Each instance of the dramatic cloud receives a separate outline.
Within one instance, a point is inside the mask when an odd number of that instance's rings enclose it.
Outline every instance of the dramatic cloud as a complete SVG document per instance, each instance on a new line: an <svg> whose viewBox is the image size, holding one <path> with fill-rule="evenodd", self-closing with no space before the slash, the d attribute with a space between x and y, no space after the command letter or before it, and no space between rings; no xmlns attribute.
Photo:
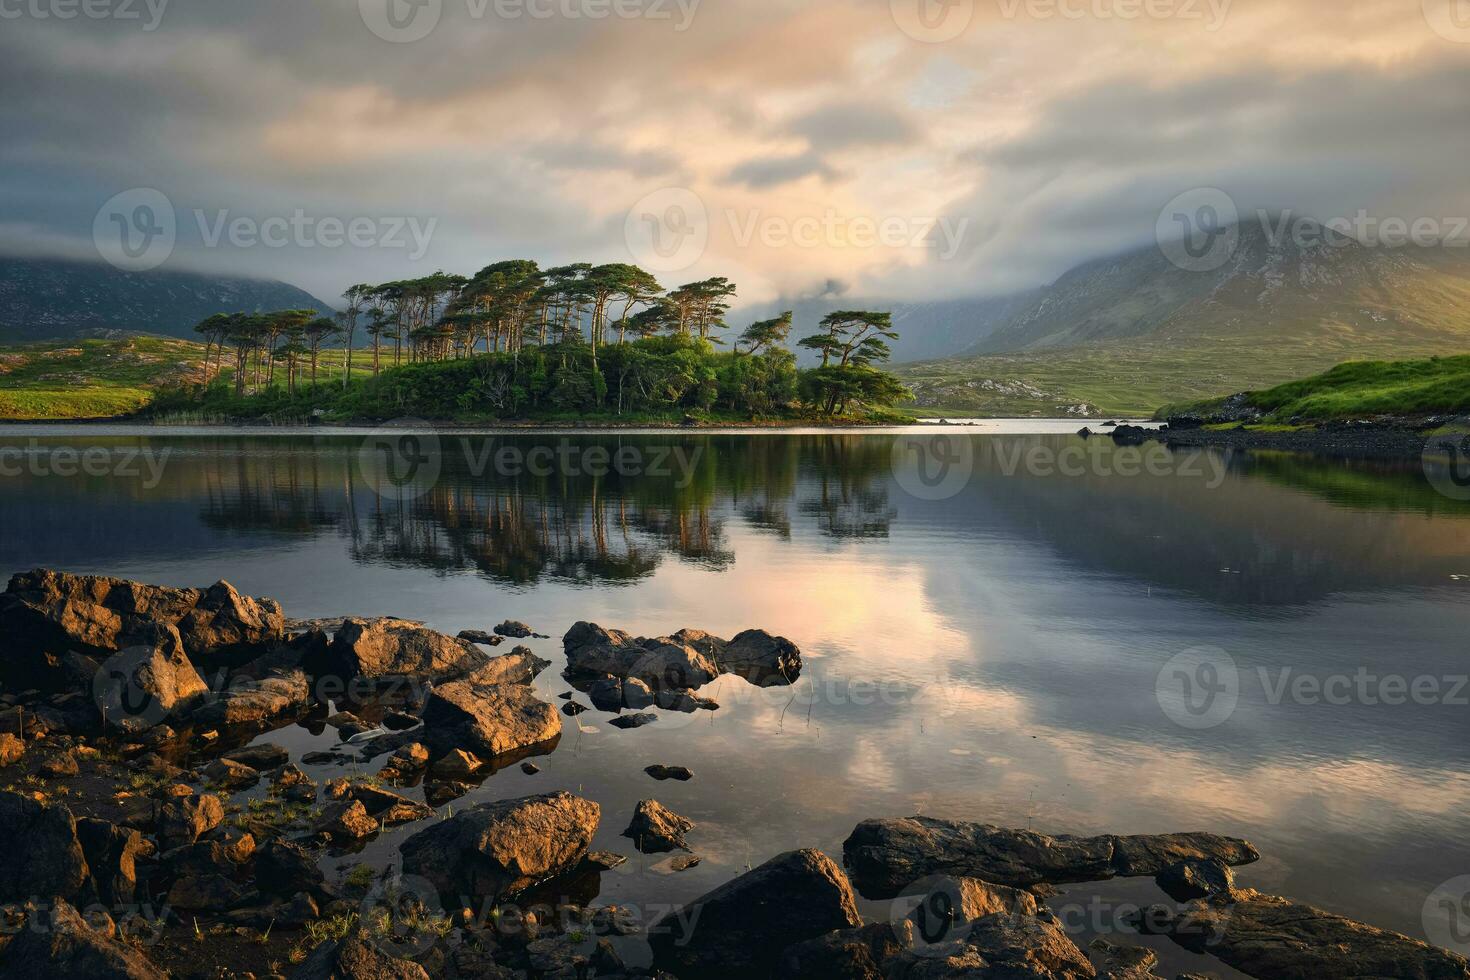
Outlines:
<svg viewBox="0 0 1470 980"><path fill-rule="evenodd" d="M720 273L738 280L743 301L822 294L839 281L850 295L915 298L1003 292L1047 281L1080 260L1149 241L1162 205L1190 187L1221 187L1247 215L1260 207L1348 217L1360 211L1407 218L1470 215L1463 165L1470 142L1470 37L1431 0L1297 0L1191 0L1135 6L1106 0L959 0L946 6L878 0L741 0L435 0L416 6L403 0L105 5L118 16L37 16L66 6L38 0L0 22L0 85L13 96L0 105L0 246L12 251L92 253L94 220L104 202L135 187L162 190L174 208L178 234L170 265L279 277L331 298L347 283L449 270L469 273L498 257L645 262L668 284ZM665 224L663 243L701 224L707 246L666 260L628 231L646 218ZM231 221L262 230L274 220L293 229L283 236L233 236ZM397 223L432 230L421 254ZM330 231L356 222L363 235L340 245Z"/></svg>

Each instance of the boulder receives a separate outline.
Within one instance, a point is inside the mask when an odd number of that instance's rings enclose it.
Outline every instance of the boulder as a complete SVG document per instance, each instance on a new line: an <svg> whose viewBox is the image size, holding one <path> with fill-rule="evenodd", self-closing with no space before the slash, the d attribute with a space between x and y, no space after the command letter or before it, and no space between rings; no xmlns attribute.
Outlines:
<svg viewBox="0 0 1470 980"><path fill-rule="evenodd" d="M1177 910L1159 907L1149 910L1150 917L1165 916L1170 937L1189 951L1207 953L1249 976L1304 978L1315 980L1356 980L1367 977L1411 977L1420 980L1462 980L1470 975L1470 961L1456 953L1281 897L1243 890L1190 903Z"/></svg>
<svg viewBox="0 0 1470 980"><path fill-rule="evenodd" d="M906 892L906 896L917 900L905 919L913 924L915 941L930 945L964 936L975 921L999 913L1021 916L1036 916L1041 909L1037 898L1029 892L971 877L957 876L940 876L924 881Z"/></svg>
<svg viewBox="0 0 1470 980"><path fill-rule="evenodd" d="M905 950L890 958L884 967L887 980L938 980L942 978L974 978L984 980L1092 980L1097 974L1086 956L1067 936L1057 921L1049 918L1035 918L999 913L975 921L963 937L932 945L917 943L913 949Z"/></svg>
<svg viewBox="0 0 1470 980"><path fill-rule="evenodd" d="M158 819L158 840L160 848L165 851L194 842L201 836L220 825L224 818L224 808L219 797L212 794L201 794L173 799L161 808Z"/></svg>
<svg viewBox="0 0 1470 980"><path fill-rule="evenodd" d="M1229 866L1216 859L1203 860L1188 859L1173 863L1156 874L1155 881L1164 892L1176 901L1185 902L1218 894L1228 894L1234 889L1234 872Z"/></svg>
<svg viewBox="0 0 1470 980"><path fill-rule="evenodd" d="M656 964L682 976L735 977L774 975L784 952L792 946L834 931L862 926L852 889L841 869L818 850L802 850L783 853L657 921L648 930Z"/></svg>
<svg viewBox="0 0 1470 980"><path fill-rule="evenodd" d="M192 711L207 698L208 687L187 656L179 631L174 626L165 624L145 624L119 641L124 648L102 661L91 678L90 689L102 720L108 727L132 735Z"/></svg>
<svg viewBox="0 0 1470 980"><path fill-rule="evenodd" d="M644 772L656 780L663 781L671 779L679 781L687 781L693 778L693 772L685 766L668 766L660 764L655 764L645 767Z"/></svg>
<svg viewBox="0 0 1470 980"><path fill-rule="evenodd" d="M695 824L686 818L668 809L657 801L649 799L638 802L632 821L621 835L633 840L637 849L646 854L666 852L678 849L688 850L683 834L693 829Z"/></svg>
<svg viewBox="0 0 1470 980"><path fill-rule="evenodd" d="M507 620L494 627L494 633L501 636L513 638L525 638L535 636L535 632L526 624L518 621Z"/></svg>
<svg viewBox="0 0 1470 980"><path fill-rule="evenodd" d="M909 818L863 820L844 843L844 860L864 897L890 899L918 880L937 874L973 877L1021 889L1036 885L1108 879L1117 875L1151 875L1182 859L1214 857L1232 866L1256 861L1260 852L1243 840L1202 833L1123 837L1108 835L1094 837L1048 836L1030 831L917 816Z"/></svg>
<svg viewBox="0 0 1470 980"><path fill-rule="evenodd" d="M353 840L369 837L378 832L380 828L378 822L370 816L362 803L355 799L351 799L332 804L324 808L317 826L318 830L334 838Z"/></svg>
<svg viewBox="0 0 1470 980"><path fill-rule="evenodd" d="M782 980L884 980L884 962L913 946L912 927L908 922L897 923L880 922L853 929L838 930L789 947L782 956L777 976Z"/></svg>
<svg viewBox="0 0 1470 980"><path fill-rule="evenodd" d="M310 685L304 672L297 669L260 679L233 683L195 714L196 725L217 727L261 727L270 725L279 719L293 717L304 712L311 703Z"/></svg>
<svg viewBox="0 0 1470 980"><path fill-rule="evenodd" d="M462 747L485 759L557 741L561 732L561 717L553 706L540 700L528 685L517 683L486 684L472 677L436 686L427 699L422 714L424 725L422 739L435 754Z"/></svg>
<svg viewBox="0 0 1470 980"><path fill-rule="evenodd" d="M541 880L572 870L586 855L600 820L600 807L594 802L561 792L482 804L459 813L410 837L401 847L403 871L430 880L444 895L479 895L494 900L510 896Z"/></svg>
<svg viewBox="0 0 1470 980"><path fill-rule="evenodd" d="M641 727L657 722L658 716L652 713L643 712L626 715L621 715L610 720L609 724L614 727L627 730Z"/></svg>
<svg viewBox="0 0 1470 980"><path fill-rule="evenodd" d="M1097 971L1098 980L1165 980L1153 971L1158 963L1157 953L1145 947L1116 944L1100 937L1089 944L1089 952Z"/></svg>
<svg viewBox="0 0 1470 980"><path fill-rule="evenodd" d="M25 751L25 742L16 735L9 732L0 732L0 767L7 767L20 760Z"/></svg>
<svg viewBox="0 0 1470 980"><path fill-rule="evenodd" d="M459 639L482 645L497 646L504 641L504 637L495 635L482 630L467 629L461 631L456 635Z"/></svg>
<svg viewBox="0 0 1470 980"><path fill-rule="evenodd" d="M317 946L291 975L291 980L429 980L429 974L417 963L389 955L375 944L359 935L353 935L341 940L325 942Z"/></svg>
<svg viewBox="0 0 1470 980"><path fill-rule="evenodd" d="M241 901L245 894L244 888L228 878L217 874L198 876L188 876L177 879L169 889L166 900L169 907L187 911L216 910L227 909Z"/></svg>
<svg viewBox="0 0 1470 980"><path fill-rule="evenodd" d="M44 803L20 793L0 791L0 839L11 843L6 859L0 862L0 903L56 896L69 899L77 895L88 875L88 868L72 811L63 804Z"/></svg>
<svg viewBox="0 0 1470 980"><path fill-rule="evenodd" d="M253 878L261 891L266 894L287 896L302 892L316 895L322 891L324 884L324 875L313 856L300 846L277 839L266 844L256 852Z"/></svg>
<svg viewBox="0 0 1470 980"><path fill-rule="evenodd" d="M260 773L247 765L227 758L219 758L210 763L203 771L205 778L215 786L233 790L243 789L255 785L260 780Z"/></svg>
<svg viewBox="0 0 1470 980"><path fill-rule="evenodd" d="M344 679L361 678L384 680L407 677L437 681L461 676L485 664L490 657L470 642L443 634L415 623L391 618L369 619L348 618L336 633L331 648L331 660Z"/></svg>
<svg viewBox="0 0 1470 980"><path fill-rule="evenodd" d="M73 980L80 977L89 980L166 980L167 974L152 963L139 950L88 924L76 910L64 900L54 899L48 907L31 910L26 924L0 954L0 976L34 978L38 980Z"/></svg>
<svg viewBox="0 0 1470 980"><path fill-rule="evenodd" d="M194 606L176 624L186 649L192 656L206 658L213 656L251 652L287 639L284 617L280 605L273 600L243 596L227 582L220 581L206 589Z"/></svg>
<svg viewBox="0 0 1470 980"><path fill-rule="evenodd" d="M633 638L627 633L580 621L562 638L570 676L605 675L620 679L640 681L657 697L661 691L677 691L698 688L723 673L735 673L758 685L791 684L799 675L802 664L800 652L791 641L759 630L747 630L728 641L700 630L683 629L667 637ZM633 698L642 702L643 692L637 689Z"/></svg>
<svg viewBox="0 0 1470 980"><path fill-rule="evenodd" d="M736 635L716 655L716 660L723 671L738 674L758 686L779 686L791 684L800 674L803 665L799 649L789 640L758 629L748 629Z"/></svg>
<svg viewBox="0 0 1470 980"><path fill-rule="evenodd" d="M137 883L136 860L142 854L144 845L141 834L135 829L120 827L106 820L84 817L76 820L77 835L90 875L91 886L98 900L114 907L128 905L134 901Z"/></svg>
<svg viewBox="0 0 1470 980"><path fill-rule="evenodd" d="M262 772L276 769L287 764L290 758L288 750L281 746L271 743L262 743L233 749L223 753L223 758L240 763Z"/></svg>

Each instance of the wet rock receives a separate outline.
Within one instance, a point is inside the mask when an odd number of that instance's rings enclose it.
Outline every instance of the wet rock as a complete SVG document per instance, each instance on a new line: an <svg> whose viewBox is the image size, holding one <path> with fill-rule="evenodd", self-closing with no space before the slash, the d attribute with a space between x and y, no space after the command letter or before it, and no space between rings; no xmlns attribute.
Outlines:
<svg viewBox="0 0 1470 980"><path fill-rule="evenodd" d="M650 713L643 712L629 715L621 715L610 720L609 724L614 727L627 730L641 727L658 721L657 715Z"/></svg>
<svg viewBox="0 0 1470 980"><path fill-rule="evenodd" d="M671 871L677 873L694 867L701 863L701 858L693 854L685 854L674 857L670 860L669 867Z"/></svg>
<svg viewBox="0 0 1470 980"><path fill-rule="evenodd" d="M716 653L716 661L724 672L735 673L760 686L773 686L790 684L799 676L802 668L802 659L799 649L788 639L770 634L763 630L749 629L738 634Z"/></svg>
<svg viewBox="0 0 1470 980"><path fill-rule="evenodd" d="M429 751L422 743L415 742L400 747L392 754L379 771L380 778L395 783L405 783L414 781L428 767Z"/></svg>
<svg viewBox="0 0 1470 980"><path fill-rule="evenodd" d="M654 779L661 781L672 779L680 781L687 781L693 778L693 772L684 766L669 766L656 764L645 767L645 772Z"/></svg>
<svg viewBox="0 0 1470 980"><path fill-rule="evenodd" d="M473 677L435 687L426 701L422 715L424 721L423 740L433 752L445 752L455 748L463 748L485 758L555 742L561 734L561 717L552 705L540 700L528 685L503 683L487 684Z"/></svg>
<svg viewBox="0 0 1470 980"><path fill-rule="evenodd" d="M778 974L779 980L883 980L883 963L913 946L912 927L907 921L898 924L880 922L854 929L839 930L789 947L781 958Z"/></svg>
<svg viewBox="0 0 1470 980"><path fill-rule="evenodd" d="M499 645L504 641L504 637L480 630L468 629L458 632L457 638L469 642L493 647Z"/></svg>
<svg viewBox="0 0 1470 980"><path fill-rule="evenodd" d="M384 826L396 826L434 817L434 810L425 804L414 801L405 801L401 803L396 803L376 815L380 823Z"/></svg>
<svg viewBox="0 0 1470 980"><path fill-rule="evenodd" d="M34 896L75 897L87 876L88 871L75 820L69 808L62 804L43 803L20 793L0 791L0 839L15 844L23 842L23 846L11 846L0 866L0 902L24 901Z"/></svg>
<svg viewBox="0 0 1470 980"><path fill-rule="evenodd" d="M108 728L134 734L145 731L169 718L186 715L203 703L208 694L208 687L187 656L179 631L172 625L153 623L139 626L118 640L124 648L99 663L88 685L102 719Z"/></svg>
<svg viewBox="0 0 1470 980"><path fill-rule="evenodd" d="M585 859L588 864L601 870L611 870L627 862L627 858L622 855L606 851L591 851Z"/></svg>
<svg viewBox="0 0 1470 980"><path fill-rule="evenodd" d="M485 664L489 656L468 641L448 636L415 623L391 618L373 619L348 618L335 634L330 653L333 663L344 678L363 678L378 680L408 677L438 681L461 676Z"/></svg>
<svg viewBox="0 0 1470 980"><path fill-rule="evenodd" d="M291 975L292 980L429 980L429 974L417 963L388 955L375 944L359 936L354 935L342 940L323 943L315 948Z"/></svg>
<svg viewBox="0 0 1470 980"><path fill-rule="evenodd" d="M0 975L7 977L26 977L38 980L72 980L77 977L92 980L166 980L167 974L138 950L103 931L95 929L66 901L58 899L30 912L26 924L0 954Z"/></svg>
<svg viewBox="0 0 1470 980"><path fill-rule="evenodd" d="M1066 935L1055 920L996 914L977 920L963 937L935 944L916 941L915 947L892 956L885 965L885 976L894 980L910 980L969 977L991 980L1092 980L1097 975L1086 956Z"/></svg>
<svg viewBox="0 0 1470 980"><path fill-rule="evenodd" d="M243 764L261 772L272 770L287 764L290 758L288 750L281 746L271 743L262 743L233 749L224 753L222 758Z"/></svg>
<svg viewBox="0 0 1470 980"><path fill-rule="evenodd" d="M105 820L84 817L76 820L76 831L90 875L90 883L98 901L115 906L133 903L137 884L136 860L143 853L143 841L139 831L118 826Z"/></svg>
<svg viewBox="0 0 1470 980"><path fill-rule="evenodd" d="M855 928L862 924L849 881L833 861L814 849L783 853L656 922L648 931L657 964L679 975L725 977L774 975L783 952L793 945L839 930Z"/></svg>
<svg viewBox="0 0 1470 980"><path fill-rule="evenodd" d="M333 751L313 751L302 754L301 760L303 764L312 766L334 764L344 764L351 761L351 757L341 752Z"/></svg>
<svg viewBox="0 0 1470 980"><path fill-rule="evenodd" d="M1153 971L1158 962L1157 953L1144 947L1115 944L1106 939L1098 938L1089 945L1089 951L1097 971L1098 980L1165 980Z"/></svg>
<svg viewBox="0 0 1470 980"><path fill-rule="evenodd" d="M520 767L523 772L528 775L533 775L537 774L541 771L540 768L533 763L527 761L522 763Z"/></svg>
<svg viewBox="0 0 1470 980"><path fill-rule="evenodd" d="M484 762L472 753L457 748L452 749L434 763L430 768L434 776L450 779L462 779L471 776L483 768Z"/></svg>
<svg viewBox="0 0 1470 980"><path fill-rule="evenodd" d="M869 898L892 898L913 882L934 874L968 876L1021 888L1047 883L1101 880L1118 875L1151 875L1181 859L1214 857L1233 865L1257 860L1260 854L1246 841L1202 833L1122 837L1108 835L1096 837L1049 836L1022 830L918 816L909 818L863 820L844 843L844 859L862 893Z"/></svg>
<svg viewBox="0 0 1470 980"><path fill-rule="evenodd" d="M380 828L377 821L372 818L360 801L353 799L331 804L325 808L317 825L318 830L338 839L361 839L377 833Z"/></svg>
<svg viewBox="0 0 1470 980"><path fill-rule="evenodd" d="M711 698L705 697L686 691L661 690L656 693L656 703L658 707L683 713L691 713L697 710L715 710L719 708L718 702Z"/></svg>
<svg viewBox="0 0 1470 980"><path fill-rule="evenodd" d="M622 679L632 677L658 688L689 688L701 686L718 676L719 671L713 662L693 647L671 638L634 638L620 630L608 630L591 623L579 622L565 635L563 642L570 672L608 675Z"/></svg>
<svg viewBox="0 0 1470 980"><path fill-rule="evenodd" d="M562 792L483 804L461 812L409 838L401 847L403 871L426 878L445 894L468 894L496 899L510 896L534 883L572 869L586 855L600 819L600 808L596 803Z"/></svg>
<svg viewBox="0 0 1470 980"><path fill-rule="evenodd" d="M693 829L695 824L686 818L668 809L655 800L643 800L638 803L632 821L621 835L633 840L636 847L643 853L659 853L680 849L687 850L684 834Z"/></svg>
<svg viewBox="0 0 1470 980"><path fill-rule="evenodd" d="M586 706L574 701L569 701L562 706L562 712L570 717L574 717L588 710Z"/></svg>
<svg viewBox="0 0 1470 980"><path fill-rule="evenodd" d="M592 681L587 687L586 692L594 707L604 711L621 711L623 704L623 682L621 678L605 677Z"/></svg>
<svg viewBox="0 0 1470 980"><path fill-rule="evenodd" d="M210 763L203 771L205 778L212 784L232 790L239 790L256 784L260 778L260 773L247 765L227 758L219 758Z"/></svg>
<svg viewBox="0 0 1470 980"><path fill-rule="evenodd" d="M494 633L503 637L520 638L538 636L527 624L517 621L507 620L494 627Z"/></svg>
<svg viewBox="0 0 1470 980"><path fill-rule="evenodd" d="M193 843L202 835L219 826L224 820L224 810L220 798L212 794L176 798L164 805L159 812L158 825L159 848L166 851L179 846Z"/></svg>
<svg viewBox="0 0 1470 980"><path fill-rule="evenodd" d="M201 708L195 715L195 724L222 727L267 725L279 719L299 715L309 706L311 693L306 674L299 670L293 670L288 673L270 676L262 679L233 683L213 701Z"/></svg>
<svg viewBox="0 0 1470 980"><path fill-rule="evenodd" d="M1234 874L1232 869L1221 861L1213 859L1207 860L1190 859L1176 862L1158 872L1154 880L1166 894L1177 901L1184 902L1217 894L1228 894L1234 889Z"/></svg>
<svg viewBox="0 0 1470 980"><path fill-rule="evenodd" d="M1205 952L1248 975L1260 977L1298 977L1316 980L1355 980L1366 977L1412 977L1427 980L1461 980L1470 974L1470 961L1457 954L1396 933L1386 931L1289 899L1243 890L1193 902L1176 911L1160 907L1150 910L1168 916L1168 933L1175 942L1192 952Z"/></svg>

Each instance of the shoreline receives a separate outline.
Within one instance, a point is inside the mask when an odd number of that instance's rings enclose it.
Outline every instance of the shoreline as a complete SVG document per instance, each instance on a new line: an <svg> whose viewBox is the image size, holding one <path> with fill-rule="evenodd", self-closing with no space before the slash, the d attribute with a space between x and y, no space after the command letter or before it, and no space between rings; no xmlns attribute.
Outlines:
<svg viewBox="0 0 1470 980"><path fill-rule="evenodd" d="M1428 418L1390 418L1370 420L1335 420L1297 429L1267 431L1240 426L1228 429L1209 429L1197 426L1176 427L1179 423L1170 419L1166 428L1148 432L1146 438L1157 440L1172 448L1211 448L1299 453L1336 459L1398 461L1422 459L1427 443L1436 431L1449 424L1464 425L1464 418L1432 417Z"/></svg>

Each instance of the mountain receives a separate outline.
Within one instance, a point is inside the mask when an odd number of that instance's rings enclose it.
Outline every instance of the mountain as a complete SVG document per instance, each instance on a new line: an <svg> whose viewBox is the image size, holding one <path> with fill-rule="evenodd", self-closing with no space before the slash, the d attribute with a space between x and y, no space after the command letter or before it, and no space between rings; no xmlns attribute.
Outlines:
<svg viewBox="0 0 1470 980"><path fill-rule="evenodd" d="M135 331L194 339L193 327L202 319L219 312L312 308L329 313L333 306L293 286L276 281L163 271L128 273L101 263L0 256L0 339L10 342L45 339L68 339L110 330Z"/></svg>
<svg viewBox="0 0 1470 980"><path fill-rule="evenodd" d="M1084 263L1035 293L1004 322L988 326L969 349L955 356L897 367L922 411L987 414L1147 414L1162 404L1277 384L1351 360L1459 353L1470 349L1470 248L1308 243L1275 233L1279 217L1239 224L1237 246L1224 266L1207 272L1178 269L1156 245Z"/></svg>

